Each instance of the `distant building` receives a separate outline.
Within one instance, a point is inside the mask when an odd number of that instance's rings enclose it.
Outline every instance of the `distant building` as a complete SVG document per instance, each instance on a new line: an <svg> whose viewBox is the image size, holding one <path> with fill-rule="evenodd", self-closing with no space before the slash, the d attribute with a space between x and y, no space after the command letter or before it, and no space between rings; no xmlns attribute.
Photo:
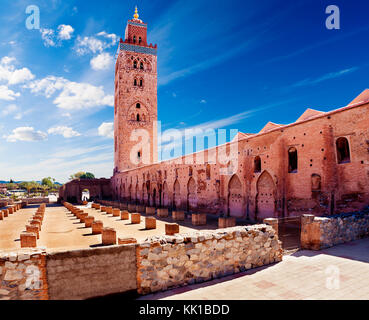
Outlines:
<svg viewBox="0 0 369 320"><path fill-rule="evenodd" d="M7 192L7 185L5 184L0 184L0 194L6 194Z"/></svg>

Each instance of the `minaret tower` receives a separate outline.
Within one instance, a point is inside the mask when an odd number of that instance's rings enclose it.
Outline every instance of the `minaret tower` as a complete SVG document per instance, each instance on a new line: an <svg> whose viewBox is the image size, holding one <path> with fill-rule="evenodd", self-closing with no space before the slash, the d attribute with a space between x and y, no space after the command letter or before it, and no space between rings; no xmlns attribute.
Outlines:
<svg viewBox="0 0 369 320"><path fill-rule="evenodd" d="M157 130L156 126L157 118L157 47L147 43L147 25L139 17L138 11L136 6L134 17L132 20L128 20L125 32L125 37L124 41L120 38L119 51L115 69L115 93L114 116L114 160L115 164L114 173L132 169L145 165L157 162Z"/></svg>

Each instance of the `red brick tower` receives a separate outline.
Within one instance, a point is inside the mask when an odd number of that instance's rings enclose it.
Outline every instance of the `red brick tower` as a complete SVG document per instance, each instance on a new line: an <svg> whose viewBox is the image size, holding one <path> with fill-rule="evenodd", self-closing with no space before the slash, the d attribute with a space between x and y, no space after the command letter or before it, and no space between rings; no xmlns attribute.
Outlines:
<svg viewBox="0 0 369 320"><path fill-rule="evenodd" d="M140 20L136 9L133 20L128 20L125 32L125 40L120 40L118 57L116 62L115 77L115 100L114 131L115 155L114 159L115 163L114 173L119 172L157 162L157 130L156 126L157 116L157 47L147 43L147 25Z"/></svg>

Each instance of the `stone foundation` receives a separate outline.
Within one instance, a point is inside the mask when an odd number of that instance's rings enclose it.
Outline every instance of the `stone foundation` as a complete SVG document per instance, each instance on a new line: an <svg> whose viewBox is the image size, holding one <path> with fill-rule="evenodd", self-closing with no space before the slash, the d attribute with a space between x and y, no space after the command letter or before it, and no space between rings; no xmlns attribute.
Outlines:
<svg viewBox="0 0 369 320"><path fill-rule="evenodd" d="M146 294L179 286L201 282L236 273L283 260L281 244L272 227L265 225L256 225L245 227L237 227L212 231L197 232L173 236L151 237L144 243L138 246L139 254L137 258L138 271L137 275L138 293Z"/></svg>
<svg viewBox="0 0 369 320"><path fill-rule="evenodd" d="M313 215L303 215L301 225L301 248L304 249L318 250L339 244L356 240L369 236L369 209L367 209L362 212L356 213L347 213L326 217L316 217Z"/></svg>

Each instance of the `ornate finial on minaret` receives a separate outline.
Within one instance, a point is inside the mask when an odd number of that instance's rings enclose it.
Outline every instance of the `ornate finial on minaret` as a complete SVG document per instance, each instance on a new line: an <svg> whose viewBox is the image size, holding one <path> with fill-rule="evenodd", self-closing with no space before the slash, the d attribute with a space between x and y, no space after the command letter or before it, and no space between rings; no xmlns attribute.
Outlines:
<svg viewBox="0 0 369 320"><path fill-rule="evenodd" d="M136 5L135 10L134 19L138 19L139 17L137 6Z"/></svg>

